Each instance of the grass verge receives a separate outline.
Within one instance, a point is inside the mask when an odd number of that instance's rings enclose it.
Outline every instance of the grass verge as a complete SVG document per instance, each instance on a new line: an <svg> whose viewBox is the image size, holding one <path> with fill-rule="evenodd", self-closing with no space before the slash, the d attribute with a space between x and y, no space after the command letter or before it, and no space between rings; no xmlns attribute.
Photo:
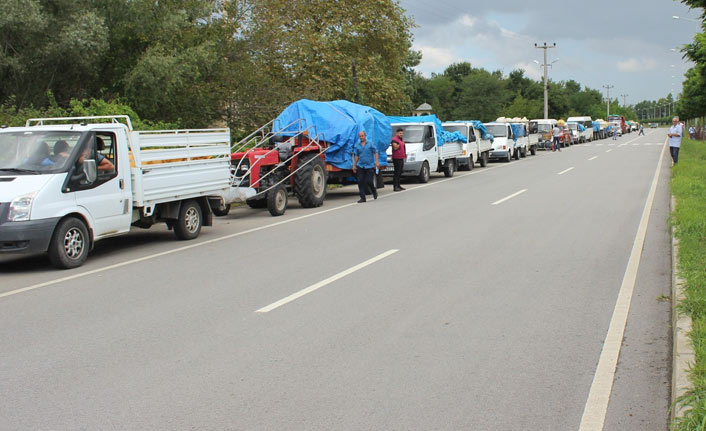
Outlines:
<svg viewBox="0 0 706 431"><path fill-rule="evenodd" d="M677 203L672 218L675 228L675 233L679 241L678 273L685 282L685 299L679 309L690 316L692 320L692 331L690 335L694 349L695 361L689 372L689 378L693 387L676 402L686 409L684 415L672 424L672 429L676 431L706 430L706 142L692 140L684 140L679 155L679 162L672 170L671 189Z"/></svg>

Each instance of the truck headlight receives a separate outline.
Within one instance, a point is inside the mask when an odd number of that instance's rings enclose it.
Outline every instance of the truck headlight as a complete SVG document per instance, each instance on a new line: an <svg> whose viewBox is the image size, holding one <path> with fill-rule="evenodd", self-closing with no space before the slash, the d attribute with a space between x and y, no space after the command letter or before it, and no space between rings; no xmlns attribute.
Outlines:
<svg viewBox="0 0 706 431"><path fill-rule="evenodd" d="M34 192L16 198L11 201L7 217L8 221L27 221L30 219L31 211L33 200L37 193L38 192Z"/></svg>

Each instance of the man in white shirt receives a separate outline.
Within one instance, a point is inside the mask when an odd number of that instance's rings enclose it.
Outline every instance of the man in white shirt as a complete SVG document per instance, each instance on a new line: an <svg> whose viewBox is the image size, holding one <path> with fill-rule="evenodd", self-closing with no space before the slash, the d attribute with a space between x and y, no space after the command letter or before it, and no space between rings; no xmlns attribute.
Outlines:
<svg viewBox="0 0 706 431"><path fill-rule="evenodd" d="M669 141L670 153L673 160L673 164L676 165L678 161L678 156L680 148L681 141L683 133L683 128L679 122L679 118L675 116L672 120L673 124L670 128L668 133Z"/></svg>
<svg viewBox="0 0 706 431"><path fill-rule="evenodd" d="M560 137L563 133L561 128L557 125L555 124L552 132L553 136L552 151L557 151L555 150L561 151Z"/></svg>

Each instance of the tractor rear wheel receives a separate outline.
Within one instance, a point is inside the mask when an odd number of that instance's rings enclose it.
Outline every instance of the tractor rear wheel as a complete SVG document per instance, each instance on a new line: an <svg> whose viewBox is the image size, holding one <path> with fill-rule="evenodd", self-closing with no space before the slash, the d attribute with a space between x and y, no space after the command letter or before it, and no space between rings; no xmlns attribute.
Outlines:
<svg viewBox="0 0 706 431"><path fill-rule="evenodd" d="M301 168L296 172L295 179L295 187L294 191L302 207L307 208L312 208L322 206L326 194L327 180L327 173L325 169L324 161L317 154L301 156L300 163Z"/></svg>

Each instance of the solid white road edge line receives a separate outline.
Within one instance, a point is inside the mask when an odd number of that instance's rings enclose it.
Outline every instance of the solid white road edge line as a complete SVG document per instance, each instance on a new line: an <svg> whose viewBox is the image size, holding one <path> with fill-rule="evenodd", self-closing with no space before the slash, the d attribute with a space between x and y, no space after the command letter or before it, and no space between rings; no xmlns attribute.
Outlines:
<svg viewBox="0 0 706 431"><path fill-rule="evenodd" d="M398 249L392 249L368 260L330 277L284 298L265 307L256 310L256 313L266 313L272 311L297 299L321 288L361 269L385 258L399 251Z"/></svg>
<svg viewBox="0 0 706 431"><path fill-rule="evenodd" d="M493 205L497 205L508 200L517 196L527 191L527 189L523 189L506 197L499 200L491 204Z"/></svg>
<svg viewBox="0 0 706 431"><path fill-rule="evenodd" d="M579 427L579 431L602 431L609 402L628 315L635 285L650 215L653 204L666 146L666 141L661 152L639 225L612 317L599 359L597 367Z"/></svg>
<svg viewBox="0 0 706 431"><path fill-rule="evenodd" d="M595 158L598 158L598 156L594 156L588 159L590 161L597 159Z"/></svg>
<svg viewBox="0 0 706 431"><path fill-rule="evenodd" d="M574 167L569 167L571 168L565 169L565 170L558 173L557 175L563 175L563 174L568 172L574 169Z"/></svg>

